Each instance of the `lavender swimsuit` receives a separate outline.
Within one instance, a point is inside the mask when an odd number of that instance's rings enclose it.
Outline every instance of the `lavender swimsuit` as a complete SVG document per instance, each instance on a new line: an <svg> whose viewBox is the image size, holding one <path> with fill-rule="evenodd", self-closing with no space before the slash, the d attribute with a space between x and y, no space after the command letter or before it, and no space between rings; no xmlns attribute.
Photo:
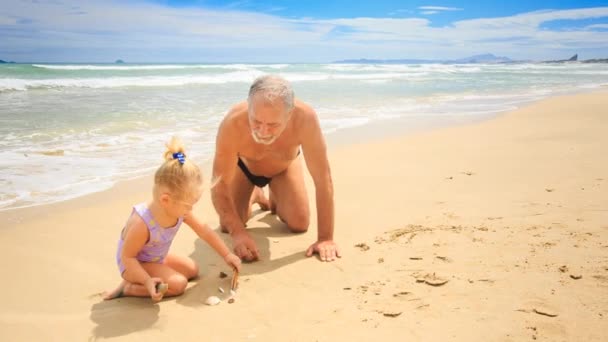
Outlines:
<svg viewBox="0 0 608 342"><path fill-rule="evenodd" d="M136 257L138 261L142 262L163 263L174 237L183 221L183 217L179 218L175 226L166 228L161 228L154 219L145 202L134 206L132 211L139 215L145 223L149 232L149 239L137 255ZM116 255L116 260L121 276L126 269L122 262L121 257L124 242L121 231L121 236L118 243L118 247Z"/></svg>

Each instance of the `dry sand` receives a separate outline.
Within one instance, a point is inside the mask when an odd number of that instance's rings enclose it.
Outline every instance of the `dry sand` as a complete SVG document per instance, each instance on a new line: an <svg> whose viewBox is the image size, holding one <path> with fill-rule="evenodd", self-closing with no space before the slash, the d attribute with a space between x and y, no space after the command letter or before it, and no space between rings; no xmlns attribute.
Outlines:
<svg viewBox="0 0 608 342"><path fill-rule="evenodd" d="M230 277L219 278L219 271L230 271L216 255L185 226L174 241L172 252L193 257L201 267L201 278L191 283L185 295L153 304L149 299L125 298L103 302L99 293L118 284L119 276L114 261L116 240L133 204L149 199L151 178L122 183L110 190L53 205L0 212L0 241L3 296L0 302L0 341L78 341L102 339L161 341L380 341L431 341L438 340L477 341L608 341L608 139L608 93L604 91L548 99L485 122L428 131L409 136L338 147L330 151L336 198L336 237L344 258L329 264L304 257L304 251L316 236L315 221L307 234L289 235L281 223L266 212L256 212L249 228L262 253L262 261L244 266L236 303L207 306L202 302L211 294L226 298L217 288L229 289ZM219 223L207 193L195 210L214 228Z"/></svg>

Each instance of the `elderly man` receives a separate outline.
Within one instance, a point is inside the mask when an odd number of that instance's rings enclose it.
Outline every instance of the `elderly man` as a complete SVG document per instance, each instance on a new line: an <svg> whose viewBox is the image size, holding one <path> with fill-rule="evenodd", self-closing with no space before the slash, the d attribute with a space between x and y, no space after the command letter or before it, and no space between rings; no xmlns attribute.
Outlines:
<svg viewBox="0 0 608 342"><path fill-rule="evenodd" d="M334 216L333 187L325 143L316 113L310 106L294 98L293 90L287 81L277 76L268 75L257 78L250 87L248 99L235 105L226 116L220 126L217 137L213 169L214 186L211 191L213 203L218 214L223 231L231 234L235 253L245 261L257 260L259 253L255 243L246 230L246 224L250 217L252 203L258 203L263 210L272 209L292 232L307 232L310 220L309 204L304 181L304 170L299 156L301 151L314 183L316 199L318 232L317 239L306 251L307 257L318 253L322 261L332 261L341 254L333 240ZM262 188L269 184L269 198L265 198Z"/></svg>

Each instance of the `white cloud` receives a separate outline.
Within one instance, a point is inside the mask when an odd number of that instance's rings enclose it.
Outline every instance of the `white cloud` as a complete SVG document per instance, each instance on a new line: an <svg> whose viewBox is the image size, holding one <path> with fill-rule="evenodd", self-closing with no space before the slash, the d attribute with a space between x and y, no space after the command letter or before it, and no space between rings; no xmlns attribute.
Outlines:
<svg viewBox="0 0 608 342"><path fill-rule="evenodd" d="M608 24L595 24L585 27L588 29L608 29Z"/></svg>
<svg viewBox="0 0 608 342"><path fill-rule="evenodd" d="M566 31L553 30L540 26L555 20L576 20L608 17L608 7L567 10L530 12L507 17L464 20L442 27L431 26L431 21L423 18L351 18L321 19L305 18L293 19L270 14L241 11L233 9L213 10L194 8L171 8L153 4L109 2L105 1L70 2L66 0L62 3L18 1L0 11L0 58L18 60L68 59L72 61L85 60L92 55L106 61L112 61L118 57L133 61L250 61L275 62L306 61L317 62L346 58L454 58L482 52L491 52L517 58L543 59L584 49L595 49L596 53L608 56L608 33L597 29L605 28L605 24L590 25L584 28ZM424 6L427 12L440 10L427 8L436 6Z"/></svg>
<svg viewBox="0 0 608 342"><path fill-rule="evenodd" d="M430 15L435 14L440 12L438 11L434 11L428 10L430 11L424 11L420 12L421 14L426 15Z"/></svg>
<svg viewBox="0 0 608 342"><path fill-rule="evenodd" d="M419 6L418 9L422 10L441 11L459 11L463 9L461 8L449 7L437 6Z"/></svg>
<svg viewBox="0 0 608 342"><path fill-rule="evenodd" d="M14 18L2 15L1 13L0 16L0 26L8 26L15 25L17 22L18 21Z"/></svg>

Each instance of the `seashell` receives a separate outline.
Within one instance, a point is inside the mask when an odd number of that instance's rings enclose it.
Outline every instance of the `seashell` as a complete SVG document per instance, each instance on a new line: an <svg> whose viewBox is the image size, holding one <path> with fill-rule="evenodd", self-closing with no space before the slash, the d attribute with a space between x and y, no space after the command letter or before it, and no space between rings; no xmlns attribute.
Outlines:
<svg viewBox="0 0 608 342"><path fill-rule="evenodd" d="M224 293L225 293L225 291L222 287L218 287L219 292Z"/></svg>
<svg viewBox="0 0 608 342"><path fill-rule="evenodd" d="M238 287L238 281L239 273L237 269L234 269L234 271L231 283L231 290L236 290Z"/></svg>
<svg viewBox="0 0 608 342"><path fill-rule="evenodd" d="M168 291L169 287L170 286L166 283L157 283L155 286L156 292L161 294L163 295Z"/></svg>
<svg viewBox="0 0 608 342"><path fill-rule="evenodd" d="M215 296L211 296L207 298L204 303L207 305L211 305L210 306L219 304L221 301L221 299L219 297Z"/></svg>
<svg viewBox="0 0 608 342"><path fill-rule="evenodd" d="M233 298L229 298L228 301L229 304L231 304L235 302L235 299Z"/></svg>

